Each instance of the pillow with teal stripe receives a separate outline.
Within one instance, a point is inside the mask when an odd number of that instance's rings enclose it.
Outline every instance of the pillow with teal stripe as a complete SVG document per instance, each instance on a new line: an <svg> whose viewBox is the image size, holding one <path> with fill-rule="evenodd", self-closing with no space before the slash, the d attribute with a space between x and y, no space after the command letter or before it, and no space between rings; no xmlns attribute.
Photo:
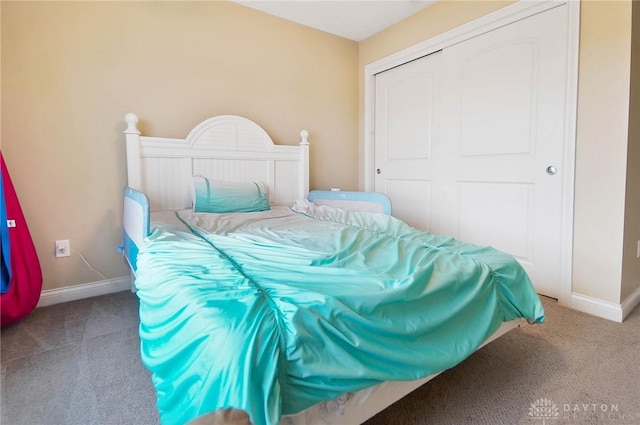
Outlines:
<svg viewBox="0 0 640 425"><path fill-rule="evenodd" d="M212 180L201 176L194 176L192 180L193 182L193 212L223 213L234 212L253 212L270 210L268 193L264 185L260 182L228 182Z"/></svg>

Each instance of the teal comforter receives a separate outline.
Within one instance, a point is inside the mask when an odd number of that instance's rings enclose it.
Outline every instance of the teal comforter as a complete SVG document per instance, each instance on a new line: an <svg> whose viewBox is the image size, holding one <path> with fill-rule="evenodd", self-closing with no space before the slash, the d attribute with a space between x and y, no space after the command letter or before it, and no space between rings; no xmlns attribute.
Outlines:
<svg viewBox="0 0 640 425"><path fill-rule="evenodd" d="M300 203L294 213L248 214L242 224L210 219L210 215L178 213L183 224L156 227L139 252L136 284L140 301L140 329L142 360L151 373L163 425L183 424L196 416L225 407L246 409L255 425L278 424L281 415L296 413L320 402L388 380L413 380L456 366L480 346L505 321L521 317L540 324L544 318L543 308L524 270L513 258L495 250L462 243L454 239L415 230L395 218L381 214L357 213Z"/></svg>

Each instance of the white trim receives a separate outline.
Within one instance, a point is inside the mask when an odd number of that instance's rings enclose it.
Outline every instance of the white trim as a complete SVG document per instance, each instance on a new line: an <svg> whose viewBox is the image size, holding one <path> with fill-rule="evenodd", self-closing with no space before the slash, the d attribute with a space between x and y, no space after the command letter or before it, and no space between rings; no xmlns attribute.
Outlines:
<svg viewBox="0 0 640 425"><path fill-rule="evenodd" d="M634 308L640 304L640 286L634 292L623 301L621 305L622 311L622 320L624 320L631 312Z"/></svg>
<svg viewBox="0 0 640 425"><path fill-rule="evenodd" d="M623 322L623 312L622 305L602 300L579 294L573 292L568 307L595 316L617 322Z"/></svg>
<svg viewBox="0 0 640 425"><path fill-rule="evenodd" d="M523 0L517 3L510 5L439 35L366 65L364 69L364 114L363 149L363 179L365 191L374 191L375 146L374 141L375 117L375 75L379 73L500 27L565 4L568 8L568 41L567 78L564 167L567 171L563 182L562 238L562 250L559 304L567 306L571 304L572 292L573 217L574 210L575 162L577 110L580 6L580 1L553 0L541 1Z"/></svg>
<svg viewBox="0 0 640 425"><path fill-rule="evenodd" d="M561 231L560 288L558 300L560 305L565 305L572 295L573 238L574 218L575 161L577 142L578 75L579 71L580 6L581 1L568 1L568 41L567 52L568 56L566 81L565 138L564 162L563 166L565 170L562 190L563 196L562 204Z"/></svg>
<svg viewBox="0 0 640 425"><path fill-rule="evenodd" d="M36 307L42 307L56 304L71 301L93 297L131 289L131 276L124 276L124 277L105 280L83 284L48 290L42 290L40 299Z"/></svg>

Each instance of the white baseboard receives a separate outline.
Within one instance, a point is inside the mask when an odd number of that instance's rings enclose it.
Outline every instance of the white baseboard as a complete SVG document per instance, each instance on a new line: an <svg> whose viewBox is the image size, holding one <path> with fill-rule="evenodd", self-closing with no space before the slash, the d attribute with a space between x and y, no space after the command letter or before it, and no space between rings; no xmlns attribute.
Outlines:
<svg viewBox="0 0 640 425"><path fill-rule="evenodd" d="M634 308L640 304L640 286L634 292L623 301L622 306L622 312L623 320L629 315Z"/></svg>
<svg viewBox="0 0 640 425"><path fill-rule="evenodd" d="M618 322L622 322L626 317L640 302L640 286L628 297L620 304L613 303L579 294L572 293L569 307L595 316Z"/></svg>
<svg viewBox="0 0 640 425"><path fill-rule="evenodd" d="M42 290L40 299L36 307L42 307L60 303L82 299L121 291L126 290L131 290L131 279L128 275L124 277L111 279L49 290Z"/></svg>
<svg viewBox="0 0 640 425"><path fill-rule="evenodd" d="M621 305L583 295L575 293L572 293L569 307L595 316L617 322L622 322L623 318L622 309Z"/></svg>

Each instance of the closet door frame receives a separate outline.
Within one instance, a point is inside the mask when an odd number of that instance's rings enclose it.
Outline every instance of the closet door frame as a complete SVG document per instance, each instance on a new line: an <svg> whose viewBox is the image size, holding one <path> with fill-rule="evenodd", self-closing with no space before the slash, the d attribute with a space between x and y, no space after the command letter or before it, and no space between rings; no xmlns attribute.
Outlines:
<svg viewBox="0 0 640 425"><path fill-rule="evenodd" d="M528 1L523 0L484 16L371 63L364 67L364 138L363 153L364 191L374 191L375 147L375 76L379 73L435 52L511 23L566 4L568 17L567 28L568 33L565 108L564 162L562 166L565 171L562 183L563 200L561 224L562 232L562 246L560 294L558 301L560 305L569 306L572 292L572 269L575 168L578 75L580 2L568 0Z"/></svg>

